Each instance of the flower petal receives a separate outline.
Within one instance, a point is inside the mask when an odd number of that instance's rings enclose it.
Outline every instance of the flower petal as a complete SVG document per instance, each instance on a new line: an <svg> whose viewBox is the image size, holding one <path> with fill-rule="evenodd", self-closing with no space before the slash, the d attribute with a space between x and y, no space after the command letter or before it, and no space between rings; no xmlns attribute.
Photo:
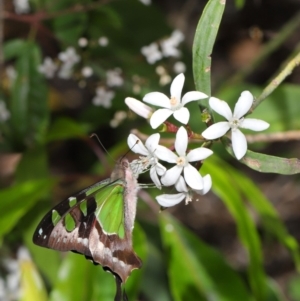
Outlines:
<svg viewBox="0 0 300 301"><path fill-rule="evenodd" d="M156 170L154 166L153 165L150 169L150 177L151 179L158 189L161 189L161 185L160 181L156 172Z"/></svg>
<svg viewBox="0 0 300 301"><path fill-rule="evenodd" d="M143 143L136 135L132 134L131 133L128 137L127 142L129 147L133 152L147 156L149 153L149 152L145 147ZM138 140L138 144L137 142Z"/></svg>
<svg viewBox="0 0 300 301"><path fill-rule="evenodd" d="M207 158L208 157L213 154L213 151L204 147L200 147L195 149L194 149L190 151L187 155L187 158L189 162L191 162L203 160Z"/></svg>
<svg viewBox="0 0 300 301"><path fill-rule="evenodd" d="M269 127L269 123L266 122L262 120L251 118L245 118L241 124L240 125L241 128L249 129L255 131L261 131L267 129Z"/></svg>
<svg viewBox="0 0 300 301"><path fill-rule="evenodd" d="M204 93L197 91L190 91L192 92L187 92L183 97L181 102L182 102L183 106L184 105L192 101L194 101L207 98L208 96Z"/></svg>
<svg viewBox="0 0 300 301"><path fill-rule="evenodd" d="M238 129L237 129L233 131L232 132L231 137L232 141L232 145L233 151L237 159L240 160L246 154L247 150L247 143L245 135Z"/></svg>
<svg viewBox="0 0 300 301"><path fill-rule="evenodd" d="M185 78L183 73L182 73L178 75L177 75L172 82L171 85L170 89L171 97L175 97L179 102L181 98L182 89L184 84Z"/></svg>
<svg viewBox="0 0 300 301"><path fill-rule="evenodd" d="M198 190L202 190L203 188L203 180L200 174L196 168L189 164L188 165L184 167L184 178L187 184L193 189Z"/></svg>
<svg viewBox="0 0 300 301"><path fill-rule="evenodd" d="M146 94L143 99L143 101L151 104L157 106L165 108L171 108L170 101L170 99L164 94L160 92L153 92Z"/></svg>
<svg viewBox="0 0 300 301"><path fill-rule="evenodd" d="M189 120L190 116L189 110L187 108L183 107L179 108L181 109L175 110L173 115L175 119L176 119L180 122L184 124L187 124Z"/></svg>
<svg viewBox="0 0 300 301"><path fill-rule="evenodd" d="M220 115L224 117L228 120L232 118L232 112L228 104L224 101L214 97L210 97L209 102L210 107L216 112Z"/></svg>
<svg viewBox="0 0 300 301"><path fill-rule="evenodd" d="M166 194L160 195L156 197L157 202L163 207L170 207L176 205L182 201L185 197L185 195L184 193L181 193L177 194Z"/></svg>
<svg viewBox="0 0 300 301"><path fill-rule="evenodd" d="M228 122L226 121L222 121L224 122L219 122L214 124L209 127L203 132L202 131L202 136L206 139L213 140L221 137L225 135L226 133L230 128L230 126Z"/></svg>
<svg viewBox="0 0 300 301"><path fill-rule="evenodd" d="M178 180L175 184L175 187L178 192L188 192L188 187L187 189L186 183L183 177L181 175Z"/></svg>
<svg viewBox="0 0 300 301"><path fill-rule="evenodd" d="M203 189L202 189L200 194L203 195L205 194L211 189L212 185L212 180L210 175L208 174L204 176L203 179Z"/></svg>
<svg viewBox="0 0 300 301"><path fill-rule="evenodd" d="M152 153L154 152L158 145L160 137L160 134L159 133L155 133L148 137L148 138L145 143L146 148Z"/></svg>
<svg viewBox="0 0 300 301"><path fill-rule="evenodd" d="M158 163L157 162L154 166L156 170L156 173L161 176L165 174L166 170L166 169L162 164Z"/></svg>
<svg viewBox="0 0 300 301"><path fill-rule="evenodd" d="M166 186L170 186L175 184L177 181L178 180L183 168L177 165L175 165L175 166L168 170L166 172L161 178L161 183Z"/></svg>
<svg viewBox="0 0 300 301"><path fill-rule="evenodd" d="M186 129L182 126L181 126L177 132L176 135L175 145L175 149L178 155L180 156L184 156L186 155L186 151L188 143L188 137Z"/></svg>
<svg viewBox="0 0 300 301"><path fill-rule="evenodd" d="M253 103L254 99L252 94L248 91L243 91L236 104L234 109L234 113L233 116L239 119L247 113L251 107Z"/></svg>
<svg viewBox="0 0 300 301"><path fill-rule="evenodd" d="M173 114L173 111L169 109L159 109L153 113L150 119L150 125L151 125L153 129L155 129L165 121L169 116Z"/></svg>
<svg viewBox="0 0 300 301"><path fill-rule="evenodd" d="M164 161L171 163L176 163L176 161L178 157L176 154L169 149L163 146L159 145L158 145L156 149L155 154L158 158Z"/></svg>
<svg viewBox="0 0 300 301"><path fill-rule="evenodd" d="M153 111L153 109L140 101L136 99L129 97L125 98L125 100L126 105L132 110L132 111L146 119L150 118L151 115Z"/></svg>

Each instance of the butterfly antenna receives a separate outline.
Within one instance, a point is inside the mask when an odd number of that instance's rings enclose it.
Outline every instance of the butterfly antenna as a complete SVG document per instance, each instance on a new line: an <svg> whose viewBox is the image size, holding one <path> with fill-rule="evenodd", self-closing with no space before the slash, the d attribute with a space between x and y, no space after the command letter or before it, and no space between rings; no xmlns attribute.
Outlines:
<svg viewBox="0 0 300 301"><path fill-rule="evenodd" d="M107 155L114 161L115 161L114 158L111 157L108 151L101 141L97 134L96 133L92 133L90 136L90 138L91 138L95 137L98 142L100 145L104 150Z"/></svg>
<svg viewBox="0 0 300 301"><path fill-rule="evenodd" d="M141 141L138 139L137 139L134 145L121 157L121 159L125 158L128 153Z"/></svg>

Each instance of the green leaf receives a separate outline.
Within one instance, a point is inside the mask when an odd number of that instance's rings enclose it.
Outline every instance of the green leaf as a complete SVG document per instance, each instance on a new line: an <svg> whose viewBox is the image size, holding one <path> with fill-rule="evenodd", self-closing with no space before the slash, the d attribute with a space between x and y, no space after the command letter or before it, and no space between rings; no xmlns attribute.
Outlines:
<svg viewBox="0 0 300 301"><path fill-rule="evenodd" d="M240 161L240 162L257 171L267 173L274 173L286 175L290 175L300 173L300 160L296 158L292 158L290 159L286 158L282 158L274 156L268 155L247 150L246 154ZM222 137L222 141L227 151L235 158L232 148L231 141L226 137Z"/></svg>
<svg viewBox="0 0 300 301"><path fill-rule="evenodd" d="M238 235L248 254L249 258L248 276L251 288L257 300L266 300L266 276L263 267L263 261L260 240L254 223L243 201L243 196L238 189L236 189L239 173L236 172L236 177L232 178L232 173L229 173L226 168L223 168L223 162L214 157L206 161L202 168L202 172L211 174L213 184L212 189L223 201L235 220L237 225Z"/></svg>
<svg viewBox="0 0 300 301"><path fill-rule="evenodd" d="M30 180L36 180L46 178L49 176L48 163L48 158L45 147L41 146L39 147L31 148L25 151L22 155L22 157L17 167L15 174L15 180L19 183ZM32 168L34 165L34 169Z"/></svg>
<svg viewBox="0 0 300 301"><path fill-rule="evenodd" d="M210 0L206 5L198 24L196 30L193 46L193 70L195 85L197 90L206 93L209 97L211 94L211 56L221 20L225 7L226 1L220 0ZM208 106L208 101L204 102L201 99L201 102Z"/></svg>
<svg viewBox="0 0 300 301"><path fill-rule="evenodd" d="M84 256L69 252L63 261L58 275L56 284L50 294L50 301L80 301L84 300L99 301L111 301L114 299L116 287L113 275L104 271L100 265L96 266L84 258Z"/></svg>
<svg viewBox="0 0 300 301"><path fill-rule="evenodd" d="M38 72L37 67L41 62L41 54L37 45L33 42L27 41L17 59L16 66L17 76L13 83L12 92L9 107L11 114L9 122L11 126L11 133L9 138L14 149L17 150L23 149L25 145L30 146L44 142L45 132L48 125L48 121L47 90L43 76Z"/></svg>
<svg viewBox="0 0 300 301"><path fill-rule="evenodd" d="M74 301L91 300L94 273L93 269L100 269L102 267L94 266L89 262L81 255L68 252L61 265L59 272L57 276L57 281L52 291L51 291L49 300L52 301L60 300L61 301ZM103 279L99 279L98 285L101 286L103 285L102 280Z"/></svg>
<svg viewBox="0 0 300 301"><path fill-rule="evenodd" d="M141 286L141 293L145 296L146 300L153 301L169 301L173 300L170 294L167 275L167 265L164 259L164 254L160 235L157 234L160 233L159 226L155 221L150 223L143 221L143 228L146 234L147 238L147 242L148 256L147 261L144 261L142 269L144 273Z"/></svg>
<svg viewBox="0 0 300 301"><path fill-rule="evenodd" d="M22 51L26 50L27 45L26 41L25 41L21 39L13 39L15 40L10 40L4 43L3 48L4 59L6 60L10 60L16 57L21 56L19 55L23 52Z"/></svg>
<svg viewBox="0 0 300 301"><path fill-rule="evenodd" d="M67 45L76 45L79 38L83 36L85 31L88 24L88 16L86 12L81 12L80 10L74 13L64 14L61 16L57 16L53 21L53 25L55 36ZM63 1L59 1L55 2L52 6L56 12L67 10L74 5L74 0L65 0ZM90 0L85 0L86 5Z"/></svg>
<svg viewBox="0 0 300 301"><path fill-rule="evenodd" d="M231 166L225 162L215 158L213 164L217 166L221 166L228 174L230 179L234 181L235 185L244 196L246 196L247 200L254 208L258 212L264 227L267 231L277 238L279 242L283 244L290 251L293 256L294 261L299 272L300 270L300 263L299 246L297 241L294 237L290 235L284 224L281 220L277 212L270 202L265 197L261 192L251 180L235 170ZM210 170L211 160L204 169Z"/></svg>
<svg viewBox="0 0 300 301"><path fill-rule="evenodd" d="M20 285L22 294L21 295L20 301L33 301L31 300L47 301L48 299L46 290L41 277L38 273L35 266L29 257L27 258L20 258L19 260L20 264L21 276L21 280Z"/></svg>
<svg viewBox="0 0 300 301"><path fill-rule="evenodd" d="M33 243L32 238L34 232L39 222L43 217L45 213L34 216L32 223L26 228L23 235L26 246L29 250L34 261L34 262L38 268L46 278L47 282L52 286L56 282L57 278L57 274L58 270L61 260L60 252L54 251L46 248L42 248L38 246ZM45 259L47 259L47 264L45 264Z"/></svg>
<svg viewBox="0 0 300 301"><path fill-rule="evenodd" d="M174 300L178 301L185 300L252 300L252 299L241 277L223 260L222 255L204 243L193 234L181 225L173 218L165 212L160 215L160 224L163 242L166 250L166 257L168 261L168 270L170 281L170 285Z"/></svg>
<svg viewBox="0 0 300 301"><path fill-rule="evenodd" d="M36 180L28 181L24 183L15 185L9 188L3 189L0 192L0 238L7 233L18 223L20 218L28 212L32 206L42 198L49 194L49 189L53 186L53 181L48 179L44 179L40 180Z"/></svg>
<svg viewBox="0 0 300 301"><path fill-rule="evenodd" d="M58 140L63 140L73 138L84 138L86 137L89 130L89 127L86 126L81 124L70 118L63 117L56 120L54 122L48 132L46 136L46 139L48 142Z"/></svg>
<svg viewBox="0 0 300 301"><path fill-rule="evenodd" d="M144 264L147 259L148 255L147 242L146 236L143 230L140 225L136 222L135 223L135 224L133 232L133 246L134 250L142 260ZM143 275L145 271L144 272L143 266L142 268L137 270L133 270L125 285L127 295L129 300L137 300L138 292L139 294L142 279Z"/></svg>

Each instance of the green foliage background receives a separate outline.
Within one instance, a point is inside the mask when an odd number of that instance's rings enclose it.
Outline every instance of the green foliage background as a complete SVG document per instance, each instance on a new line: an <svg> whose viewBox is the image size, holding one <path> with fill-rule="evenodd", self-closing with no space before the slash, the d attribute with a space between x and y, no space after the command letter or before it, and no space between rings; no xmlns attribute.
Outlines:
<svg viewBox="0 0 300 301"><path fill-rule="evenodd" d="M115 129L108 128L108 124L117 110L125 110L124 97L131 96L141 99L146 92L161 91L168 94L168 87L158 87L154 66L147 63L140 53L141 47L168 35L172 32L160 10L154 5L146 6L135 0L101 2L89 0L37 1L30 1L36 23L31 22L28 36L4 40L3 51L5 63L15 65L17 76L12 85L8 85L4 76L0 89L0 96L6 103L12 117L8 121L0 124L2 136L0 147L1 153L19 159L13 174L2 180L0 195L0 223L1 257L13 257L17 248L23 244L30 250L31 259L20 259L22 296L20 300L102 301L113 300L115 292L113 277L76 254L62 254L32 245L32 235L36 226L45 213L57 202L56 196L64 196L108 176L114 164L105 154L100 153L101 162L97 162L93 152L99 154L98 146L89 137L90 133L97 132L112 158L117 158L127 152L126 140L131 128L135 127L150 135L150 128L144 120L131 118ZM298 242L288 232L272 205L259 190L255 184L240 171L227 163L228 155L224 154L224 148L218 147L215 151L220 155L207 160L200 171L211 174L213 181L213 192L223 201L236 223L238 236L248 257L247 269L243 272L236 270L228 264L220 252L210 246L166 211L159 213L157 206L150 219L142 218L149 209L147 204L140 201L134 235L135 250L144 261L143 269L132 273L125 287L130 300L168 301L173 300L285 300L278 287L265 272L261 238L249 207L259 216L264 231L287 248L298 272L300 267ZM68 94L56 98L55 86L57 82L47 80L37 71L45 51L39 41L38 32L52 34L48 37L60 50L73 45L83 59L74 71L73 84L82 81L79 70L83 65L93 66L94 77L86 83L87 96L104 79L107 68L122 67L125 85L118 89L111 109L96 107L86 100L75 109L65 106L62 100ZM214 45L225 7L223 1L209 0L204 9L195 34L193 50L184 49L182 59L187 65L185 89L196 89L234 103L242 90L248 89L257 97L265 88L248 84L242 70L236 73L235 81L228 81L211 92L211 80L214 75L210 71ZM255 112L255 117L264 119L271 124L269 131L284 131L299 128L299 106L295 101L299 99L300 87L290 84L282 84ZM60 156L60 150L65 140L76 141L73 151L84 157L81 161L85 164L83 175L75 177L75 184L61 195L59 182L66 179L52 168L53 156ZM261 166L259 171L286 174L294 174L299 172L297 163L248 151L244 163L253 168L247 159L257 160ZM189 125L199 134L204 128L199 112L193 115ZM292 283L290 292L296 300L300 300L299 279L295 278ZM107 48L101 48L95 44L98 38L108 33L110 42ZM133 96L133 77L137 73L142 80L139 92ZM78 39L83 36L94 42L85 49L78 47ZM174 59L165 59L162 63L166 69L171 70ZM230 143L224 139L223 143L230 154ZM77 13L73 7L79 4L83 6ZM38 12L44 12L46 17L38 19ZM149 195L154 197L158 191L149 190ZM242 1L237 1L237 6L243 6ZM65 81L66 88L71 81ZM278 103L284 97L284 103ZM176 75L170 71L172 78Z"/></svg>

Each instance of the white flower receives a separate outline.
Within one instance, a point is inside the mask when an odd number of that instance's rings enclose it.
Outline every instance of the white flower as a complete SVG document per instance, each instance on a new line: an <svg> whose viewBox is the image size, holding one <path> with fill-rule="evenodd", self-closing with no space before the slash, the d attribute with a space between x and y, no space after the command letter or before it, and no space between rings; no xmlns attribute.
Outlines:
<svg viewBox="0 0 300 301"><path fill-rule="evenodd" d="M107 81L106 81L108 86L111 87L118 86L122 86L124 82L123 78L121 76L121 70L120 68L116 68L112 70L108 70L106 73Z"/></svg>
<svg viewBox="0 0 300 301"><path fill-rule="evenodd" d="M160 43L162 50L163 55L166 57L179 57L181 53L180 52L176 47L184 40L184 36L182 32L178 30L175 30L169 38L164 40Z"/></svg>
<svg viewBox="0 0 300 301"><path fill-rule="evenodd" d="M6 106L6 103L4 101L0 100L0 122L4 122L9 119L11 115L9 111Z"/></svg>
<svg viewBox="0 0 300 301"><path fill-rule="evenodd" d="M176 194L166 194L160 195L156 197L157 202L163 207L170 207L176 205L185 199L186 206L189 202L191 202L194 195L195 194L205 195L210 189L212 185L212 181L210 175L207 175L203 177L203 190L195 190L188 188L182 176L180 176L178 181L176 182L175 186L176 190L180 193Z"/></svg>
<svg viewBox="0 0 300 301"><path fill-rule="evenodd" d="M184 63L180 61L179 61L175 63L173 67L174 72L178 74L180 73L184 73L186 71L186 67L185 63Z"/></svg>
<svg viewBox="0 0 300 301"><path fill-rule="evenodd" d="M15 68L13 67L15 66L9 65L11 66L7 66L5 72L6 70L6 74L10 82L10 84L12 84L16 78L17 76L17 72Z"/></svg>
<svg viewBox="0 0 300 301"><path fill-rule="evenodd" d="M151 0L138 0L145 5L150 5L151 4Z"/></svg>
<svg viewBox="0 0 300 301"><path fill-rule="evenodd" d="M112 104L111 105L112 100L115 96L115 92L111 91L107 91L102 87L98 87L96 90L96 94L92 100L92 103L96 106L102 106L105 108L110 108Z"/></svg>
<svg viewBox="0 0 300 301"><path fill-rule="evenodd" d="M197 169L190 164L190 162L198 161L203 160L212 154L213 152L209 149L201 147L191 150L187 155L186 152L188 144L188 137L186 129L184 127L180 127L176 134L175 147L178 156L166 147L162 146L158 146L156 150L156 154L158 158L164 161L171 163L175 163L176 165L170 169L162 176L161 180L162 184L167 186L174 185L178 180L183 171L185 182L193 189L198 190L202 190L204 187L202 178Z"/></svg>
<svg viewBox="0 0 300 301"><path fill-rule="evenodd" d="M58 68L58 67L52 59L53 58L47 57L45 58L44 59L43 64L38 66L38 71L43 74L47 78L53 78L55 73Z"/></svg>
<svg viewBox="0 0 300 301"><path fill-rule="evenodd" d="M251 107L253 103L254 99L252 95L249 91L244 91L239 98L235 106L233 114L227 103L212 96L209 100L209 104L212 109L227 119L227 121L219 122L212 125L205 130L201 135L206 139L213 140L222 137L227 131L231 129L231 136L233 152L239 161L246 153L247 149L247 143L246 138L242 132L237 128L242 128L249 129L255 131L261 131L266 129L270 126L268 123L262 120L250 118L244 118L243 116L248 112Z"/></svg>
<svg viewBox="0 0 300 301"><path fill-rule="evenodd" d="M144 96L143 101L151 104L157 106L163 107L163 109L159 109L152 114L150 121L151 126L155 129L165 121L169 117L173 114L174 118L183 124L187 124L189 120L190 114L187 108L184 107L187 103L208 97L207 95L201 92L196 91L192 91L185 94L181 100L181 95L184 82L185 78L182 73L177 75L171 84L170 90L171 94L170 98L164 94L159 92L153 92L149 93Z"/></svg>
<svg viewBox="0 0 300 301"><path fill-rule="evenodd" d="M71 78L73 69L71 68L73 67L68 64L62 64L58 73L58 77L63 79L67 79Z"/></svg>
<svg viewBox="0 0 300 301"><path fill-rule="evenodd" d="M149 46L145 46L141 48L141 53L145 56L147 61L149 64L153 64L157 61L161 59L162 59L162 54L159 50L158 48L158 44L154 42L155 43L151 43Z"/></svg>
<svg viewBox="0 0 300 301"><path fill-rule="evenodd" d="M88 45L88 41L87 38L83 37L81 37L80 39L79 37L78 44L80 47L86 47Z"/></svg>
<svg viewBox="0 0 300 301"><path fill-rule="evenodd" d="M159 163L156 155L156 151L158 147L160 136L158 133L152 135L146 140L145 145L143 143L138 137L133 134L130 134L127 141L129 147L133 152L138 153L143 155L145 157L140 157L140 161L142 164L144 169L150 166L150 176L157 188L161 189L161 184L157 175L162 176L166 172L166 168Z"/></svg>
<svg viewBox="0 0 300 301"><path fill-rule="evenodd" d="M18 14L24 14L29 13L30 9L29 2L28 0L13 0L13 3L15 8L15 12Z"/></svg>
<svg viewBox="0 0 300 301"><path fill-rule="evenodd" d="M82 75L86 78L92 76L93 74L93 69L91 67L87 66L83 67L81 71Z"/></svg>
<svg viewBox="0 0 300 301"><path fill-rule="evenodd" d="M58 57L63 63L59 71L58 76L60 78L67 79L71 77L72 73L72 69L75 64L80 61L80 56L78 56L74 48L72 47L68 47L64 52L60 52L58 55Z"/></svg>
<svg viewBox="0 0 300 301"><path fill-rule="evenodd" d="M103 47L107 46L109 42L108 38L105 36L103 36L98 39L98 44Z"/></svg>
<svg viewBox="0 0 300 301"><path fill-rule="evenodd" d="M64 52L60 52L58 55L58 57L64 64L68 66L69 69L71 69L76 63L80 61L80 56L76 54L75 48L71 47L68 47Z"/></svg>
<svg viewBox="0 0 300 301"><path fill-rule="evenodd" d="M142 116L144 118L149 119L151 116L153 112L153 109L140 101L136 99L129 97L128 96L125 100L126 105L134 112L138 115Z"/></svg>

